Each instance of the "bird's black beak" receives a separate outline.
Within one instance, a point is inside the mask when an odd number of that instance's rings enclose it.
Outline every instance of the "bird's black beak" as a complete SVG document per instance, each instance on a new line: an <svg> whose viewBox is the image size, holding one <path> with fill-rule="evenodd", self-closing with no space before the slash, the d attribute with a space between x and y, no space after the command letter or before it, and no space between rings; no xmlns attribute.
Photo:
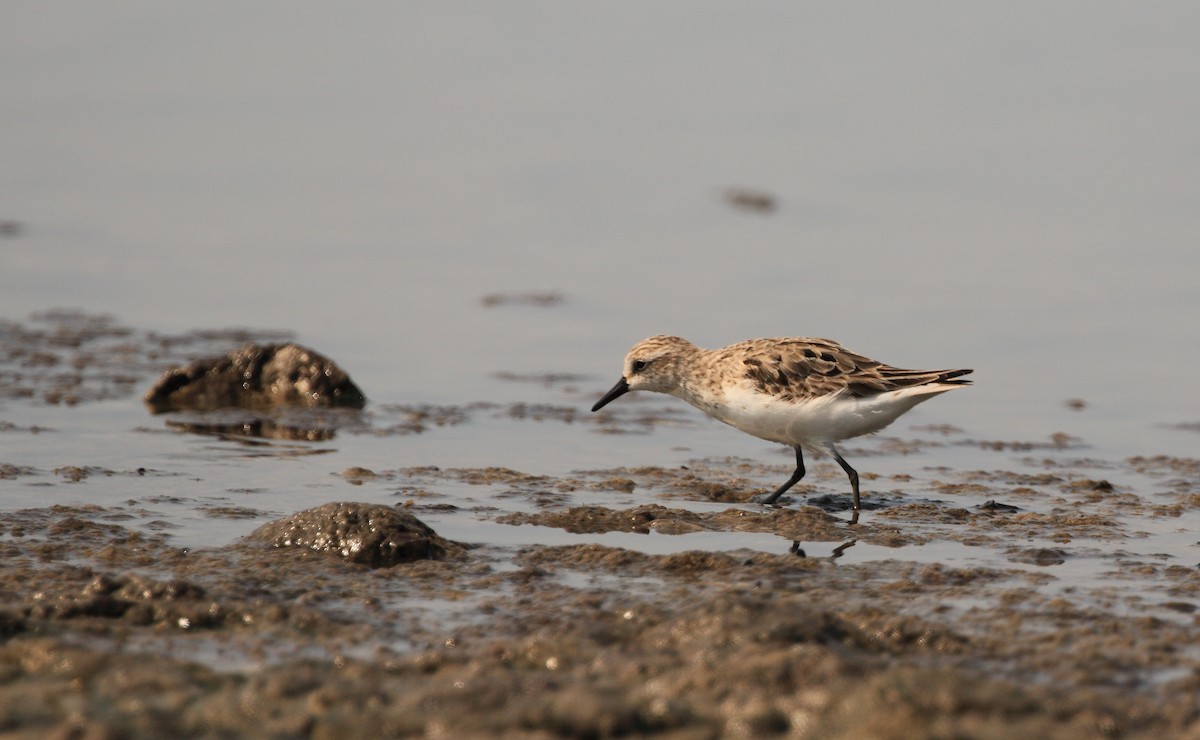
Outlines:
<svg viewBox="0 0 1200 740"><path fill-rule="evenodd" d="M630 391L627 379L623 377L591 408L592 412L597 411L612 401Z"/></svg>

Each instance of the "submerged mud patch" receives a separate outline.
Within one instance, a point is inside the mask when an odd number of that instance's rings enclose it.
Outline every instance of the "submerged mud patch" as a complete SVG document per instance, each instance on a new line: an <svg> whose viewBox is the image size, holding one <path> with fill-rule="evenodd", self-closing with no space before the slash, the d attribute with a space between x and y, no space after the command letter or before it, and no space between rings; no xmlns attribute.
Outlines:
<svg viewBox="0 0 1200 740"><path fill-rule="evenodd" d="M498 372L501 378L552 387L567 395L572 403L546 403L378 404L366 411L347 412L364 406L364 394L334 362L292 342L291 332L246 329L202 330L172 335L136 330L107 315L71 310L54 310L35 314L25 322L0 321L0 400L17 400L39 405L74 405L128 398L152 385L144 398L152 412L167 414L162 423L171 430L243 440L264 439L323 442L333 440L338 433L383 436L419 434L450 426L493 419L589 425L603 434L645 434L657 427L695 423L686 410L662 405L630 404L628 408L591 415L576 384L585 377L561 372L529 376ZM20 426L0 419L0 432L37 434L54 430Z"/></svg>
<svg viewBox="0 0 1200 740"><path fill-rule="evenodd" d="M171 364L187 360L193 353L246 342L286 338L286 333L236 329L217 331L207 330L178 335L168 335L139 331L123 325L111 316L74 310L53 310L34 314L27 322L0 321L0 398L21 399L51 405L70 405L130 397L138 391L138 384Z"/></svg>
<svg viewBox="0 0 1200 740"><path fill-rule="evenodd" d="M900 544L890 527L882 530L870 525L849 526L846 522L814 507L791 509L767 507L760 511L732 508L721 511L698 512L685 509L674 509L655 504L647 504L624 510L595 506L573 507L563 511L506 514L497 518L497 522L513 525L527 524L560 528L572 533L634 532L678 535L704 531L749 532L771 533L792 541L825 542L839 542L852 539L884 546L896 546ZM902 541L907 545L922 541L917 537Z"/></svg>
<svg viewBox="0 0 1200 740"><path fill-rule="evenodd" d="M562 304L566 299L564 294L558 291L525 291L523 292L498 292L486 294L481 300L482 305L487 308L492 308L515 305L521 305L541 307L552 307Z"/></svg>

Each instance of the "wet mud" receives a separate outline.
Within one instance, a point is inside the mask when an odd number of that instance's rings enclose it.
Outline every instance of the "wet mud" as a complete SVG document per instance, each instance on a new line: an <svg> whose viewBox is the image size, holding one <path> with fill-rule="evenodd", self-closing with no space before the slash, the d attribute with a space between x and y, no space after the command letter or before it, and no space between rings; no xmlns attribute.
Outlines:
<svg viewBox="0 0 1200 740"><path fill-rule="evenodd" d="M789 471L786 459L704 458L677 467L615 467L560 476L500 467L353 467L326 471L334 495L325 507L280 517L227 546L179 548L154 498L131 498L120 505L53 505L0 512L0 733L14 736L529 737L660 735L671 737L1200 737L1199 558L1193 557L1200 506L1200 459L1165 456L1095 459L1082 441L1063 435L1027 440L975 440L953 427L937 427L853 451L856 458L958 446L996 454L993 467L970 470L929 467L919 477L863 472L865 515L849 526L844 475L821 462L774 508L749 503ZM0 395L32 404L79 404L121 396L136 404L139 386L185 356L263 337L228 334L169 339L121 328L112 320L65 313L1 327ZM570 401L579 377L513 375L505 380L557 389L562 404L400 406L293 411L304 416L234 412L175 415L155 432L226 435L254 445L274 438L252 420L347 435L406 435L500 418L538 424L586 424L597 434L636 434L687 421L658 405L633 403L619 413L583 414ZM43 466L4 458L0 482L65 490L174 473L112 464ZM451 542L426 522L459 515L514 534L506 541ZM252 507L202 499L193 511L214 521L265 520L270 516ZM0 434L54 433L10 423Z"/></svg>
<svg viewBox="0 0 1200 740"><path fill-rule="evenodd" d="M259 541L276 548L305 548L342 557L354 563L375 567L388 567L401 563L427 559L438 560L462 555L464 547L439 536L429 527L411 514L395 507L351 502L337 502L298 512L283 519L263 525L250 534L247 539Z"/></svg>
<svg viewBox="0 0 1200 740"><path fill-rule="evenodd" d="M1196 730L1197 660L1192 641L1198 582L1194 568L1139 564L1135 569L1171 584L1172 596L1157 615L1130 616L1063 595L1047 596L1039 574L1006 568L958 568L893 559L869 563L743 550L656 555L596 544L472 549L463 557L370 566L303 547L274 547L255 536L223 548L187 551L127 526L139 512L86 507L51 507L3 516L0 628L0 711L7 731L146 735L259 733L278 736L514 734L520 736L607 736L661 732L686 737L793 735L813 737L1014 736L1158 736ZM717 528L732 517L699 518L651 504L624 511L573 510L539 519L543 526L634 531L663 520ZM1174 677L1153 682L1140 678L1166 666ZM1032 553L1034 563L1054 562L1061 554ZM799 511L827 526L824 512Z"/></svg>

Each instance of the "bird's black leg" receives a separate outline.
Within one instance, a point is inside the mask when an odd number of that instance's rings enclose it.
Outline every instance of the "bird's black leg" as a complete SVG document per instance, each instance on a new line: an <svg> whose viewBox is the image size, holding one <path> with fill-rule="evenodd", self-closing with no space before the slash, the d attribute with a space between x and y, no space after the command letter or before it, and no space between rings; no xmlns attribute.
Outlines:
<svg viewBox="0 0 1200 740"><path fill-rule="evenodd" d="M860 499L859 478L858 474L842 457L836 449L831 446L830 449L835 459L842 468L847 474L852 487L853 497L853 510L857 519L857 513L860 509Z"/></svg>
<svg viewBox="0 0 1200 740"><path fill-rule="evenodd" d="M802 479L806 473L803 460L802 449L798 446L795 447L796 457L796 468L791 477L781 486L761 502L765 504L772 504L784 493Z"/></svg>

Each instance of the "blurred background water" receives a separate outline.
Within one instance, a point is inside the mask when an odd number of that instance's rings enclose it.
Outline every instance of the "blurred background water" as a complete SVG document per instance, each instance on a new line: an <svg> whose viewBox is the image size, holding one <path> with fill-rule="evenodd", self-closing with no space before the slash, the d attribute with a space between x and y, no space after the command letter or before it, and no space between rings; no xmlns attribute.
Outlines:
<svg viewBox="0 0 1200 740"><path fill-rule="evenodd" d="M627 347L651 333L677 333L709 348L756 336L821 335L900 367L976 367L976 386L924 405L896 425L950 423L981 439L1044 439L1056 431L1078 436L1096 455L1195 454L1196 433L1170 426L1200 419L1191 382L1200 361L1200 176L1199 7L1172 3L502 3L35 3L5 4L0 33L0 218L20 226L0 241L0 319L23 320L35 311L65 306L107 314L137 329L167 331L236 326L289 330L345 367L375 404L559 399L551 390L496 379L495 372L580 374L584 407L616 379ZM709 453L763 457L769 446L711 423L635 437L600 436L583 427L492 421L398 439L339 436L333 456L265 465L208 439L130 433L153 422L134 398L73 409L0 404L0 419L55 428L55 435L5 435L3 457L28 464L150 465L279 492L271 506L286 511L348 495L341 480L314 479L345 466L497 465L546 474L626 464L674 464ZM44 488L4 481L6 506L95 498L105 486ZM725 197L732 187L771 195L774 211L734 208ZM520 296L532 291L562 295L557 305L484 304L488 295ZM885 467L973 463L966 448ZM137 494L142 483L111 484L112 500ZM1087 401L1082 413L1066 409L1069 397Z"/></svg>

